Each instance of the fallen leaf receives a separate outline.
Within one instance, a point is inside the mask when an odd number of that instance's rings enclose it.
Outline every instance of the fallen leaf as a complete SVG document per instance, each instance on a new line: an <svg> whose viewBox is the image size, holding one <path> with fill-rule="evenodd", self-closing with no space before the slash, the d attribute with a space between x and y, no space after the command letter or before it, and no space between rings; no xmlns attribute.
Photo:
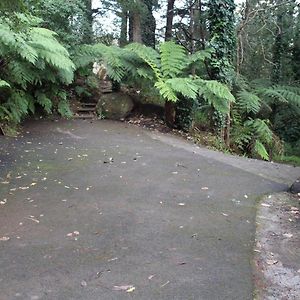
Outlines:
<svg viewBox="0 0 300 300"><path fill-rule="evenodd" d="M165 283L161 285L161 288L165 286L171 282L169 281L165 282Z"/></svg>
<svg viewBox="0 0 300 300"><path fill-rule="evenodd" d="M278 260L270 260L272 259L268 260L265 262L269 265L273 265L278 263Z"/></svg>
<svg viewBox="0 0 300 300"><path fill-rule="evenodd" d="M114 261L119 259L118 258L118 257L115 257L108 260L108 262Z"/></svg>
<svg viewBox="0 0 300 300"><path fill-rule="evenodd" d="M35 216L31 216L29 217L25 217L25 219L28 219L33 221L37 223L39 223L41 222L34 217Z"/></svg>
<svg viewBox="0 0 300 300"><path fill-rule="evenodd" d="M118 291L127 291L129 289L133 288L133 285L122 285L120 286L115 286L114 285L113 290Z"/></svg>
<svg viewBox="0 0 300 300"><path fill-rule="evenodd" d="M0 204L3 205L7 203L7 199L2 199L4 200L0 201Z"/></svg>
<svg viewBox="0 0 300 300"><path fill-rule="evenodd" d="M136 288L132 286L132 287L129 288L125 291L128 293L129 293L133 292Z"/></svg>

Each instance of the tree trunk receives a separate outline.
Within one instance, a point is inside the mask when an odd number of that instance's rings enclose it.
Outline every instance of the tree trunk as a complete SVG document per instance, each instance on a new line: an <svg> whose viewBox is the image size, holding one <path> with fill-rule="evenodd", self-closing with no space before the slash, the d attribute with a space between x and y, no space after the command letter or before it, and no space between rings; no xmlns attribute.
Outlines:
<svg viewBox="0 0 300 300"><path fill-rule="evenodd" d="M170 101L166 101L165 104L165 118L166 124L170 127L174 127L176 114L176 109L175 102Z"/></svg>
<svg viewBox="0 0 300 300"><path fill-rule="evenodd" d="M93 15L92 4L92 0L85 0L86 14L86 18L88 22L86 29L85 27L84 30L85 34L83 43L91 44L93 41Z"/></svg>
<svg viewBox="0 0 300 300"><path fill-rule="evenodd" d="M141 25L141 15L139 11L133 11L131 14L131 20L132 38L132 42L141 43L142 43Z"/></svg>
<svg viewBox="0 0 300 300"><path fill-rule="evenodd" d="M172 40L173 19L174 17L174 4L175 0L168 0L167 11L166 31L165 32L165 41L169 41ZM166 124L170 127L174 127L176 114L176 110L175 103L170 101L166 101L165 104L165 118Z"/></svg>
<svg viewBox="0 0 300 300"><path fill-rule="evenodd" d="M165 34L165 41L170 41L172 38L173 19L174 17L174 4L175 0L168 0L167 13L166 31Z"/></svg>
<svg viewBox="0 0 300 300"><path fill-rule="evenodd" d="M155 39L156 21L153 15L153 0L143 0L144 7L142 17L141 23L142 31L142 40L143 44L150 47L155 48Z"/></svg>
<svg viewBox="0 0 300 300"><path fill-rule="evenodd" d="M128 41L127 36L129 35L127 35L128 17L128 12L124 10L123 9L121 20L121 29L119 43L121 47L125 46L126 45Z"/></svg>

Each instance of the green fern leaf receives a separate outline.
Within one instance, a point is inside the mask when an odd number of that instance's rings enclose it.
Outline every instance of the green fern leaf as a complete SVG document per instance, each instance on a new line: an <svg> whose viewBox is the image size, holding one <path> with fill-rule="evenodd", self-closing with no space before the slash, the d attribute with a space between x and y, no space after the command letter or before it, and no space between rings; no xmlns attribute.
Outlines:
<svg viewBox="0 0 300 300"><path fill-rule="evenodd" d="M126 49L133 52L137 55L147 64L148 64L154 73L157 80L160 80L163 76L160 70L160 67L159 54L153 49L137 43L134 43L127 46L126 45Z"/></svg>
<svg viewBox="0 0 300 300"><path fill-rule="evenodd" d="M191 78L174 78L166 80L166 84L170 86L175 92L179 93L185 97L188 98L192 99L196 99L198 94L198 87Z"/></svg>
<svg viewBox="0 0 300 300"><path fill-rule="evenodd" d="M254 146L254 153L260 156L261 158L265 160L269 160L269 155L264 145L258 140L256 140Z"/></svg>
<svg viewBox="0 0 300 300"><path fill-rule="evenodd" d="M8 82L4 80L0 80L0 88L6 87L10 88L11 86Z"/></svg>
<svg viewBox="0 0 300 300"><path fill-rule="evenodd" d="M187 57L185 51L185 49L180 45L174 43L174 42L170 41L170 42L161 43L160 48L161 68L163 75L164 78L172 78L176 77L183 72L183 70L187 67L188 63Z"/></svg>
<svg viewBox="0 0 300 300"><path fill-rule="evenodd" d="M176 102L178 99L174 91L171 86L167 83L161 80L162 81L157 81L155 84L155 86L158 90L160 94L165 100L169 101Z"/></svg>
<svg viewBox="0 0 300 300"><path fill-rule="evenodd" d="M65 100L61 100L58 104L58 105L57 109L61 116L68 118L72 117L73 115L73 113L71 112L69 103Z"/></svg>
<svg viewBox="0 0 300 300"><path fill-rule="evenodd" d="M210 59L212 55L213 51L212 49L204 49L206 50L201 50L194 53L190 55L189 56L188 58L189 64L194 64L199 62L203 62L207 59Z"/></svg>
<svg viewBox="0 0 300 300"><path fill-rule="evenodd" d="M218 111L225 114L229 113L229 111L230 103L235 101L234 97L227 86L217 81L213 80L208 80L196 79L195 81L198 85L199 90L198 91L200 96L201 96Z"/></svg>
<svg viewBox="0 0 300 300"><path fill-rule="evenodd" d="M36 102L42 106L46 112L46 113L51 114L52 112L52 101L42 92L37 91L35 94L36 98Z"/></svg>
<svg viewBox="0 0 300 300"><path fill-rule="evenodd" d="M241 111L248 114L249 113L254 113L254 114L258 113L261 107L261 100L257 95L252 93L245 90L241 90L243 91L238 92L237 97L238 101L237 104Z"/></svg>
<svg viewBox="0 0 300 300"><path fill-rule="evenodd" d="M245 122L244 125L250 127L258 138L265 143L269 144L270 143L272 142L273 137L273 133L271 129L269 127L267 123L269 121L258 119L259 118L252 120L252 119Z"/></svg>

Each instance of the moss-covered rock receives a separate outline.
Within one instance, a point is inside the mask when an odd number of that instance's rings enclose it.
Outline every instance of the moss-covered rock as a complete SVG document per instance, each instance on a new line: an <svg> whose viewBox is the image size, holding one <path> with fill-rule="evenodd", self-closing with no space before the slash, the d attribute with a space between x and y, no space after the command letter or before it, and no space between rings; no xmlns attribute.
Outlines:
<svg viewBox="0 0 300 300"><path fill-rule="evenodd" d="M119 120L124 118L128 116L133 109L134 105L133 101L130 96L120 92L115 93L103 94L98 102L96 110L99 117L116 120Z"/></svg>

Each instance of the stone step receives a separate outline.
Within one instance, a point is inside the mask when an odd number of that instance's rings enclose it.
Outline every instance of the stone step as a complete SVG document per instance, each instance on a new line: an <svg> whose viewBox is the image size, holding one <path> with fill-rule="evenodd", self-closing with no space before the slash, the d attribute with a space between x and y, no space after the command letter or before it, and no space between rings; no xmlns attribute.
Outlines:
<svg viewBox="0 0 300 300"><path fill-rule="evenodd" d="M80 107L82 108L77 108L77 112L95 112L95 107Z"/></svg>
<svg viewBox="0 0 300 300"><path fill-rule="evenodd" d="M95 118L95 115L93 114L75 114L74 117L76 119L91 119Z"/></svg>
<svg viewBox="0 0 300 300"><path fill-rule="evenodd" d="M97 103L81 103L81 107L96 107Z"/></svg>

